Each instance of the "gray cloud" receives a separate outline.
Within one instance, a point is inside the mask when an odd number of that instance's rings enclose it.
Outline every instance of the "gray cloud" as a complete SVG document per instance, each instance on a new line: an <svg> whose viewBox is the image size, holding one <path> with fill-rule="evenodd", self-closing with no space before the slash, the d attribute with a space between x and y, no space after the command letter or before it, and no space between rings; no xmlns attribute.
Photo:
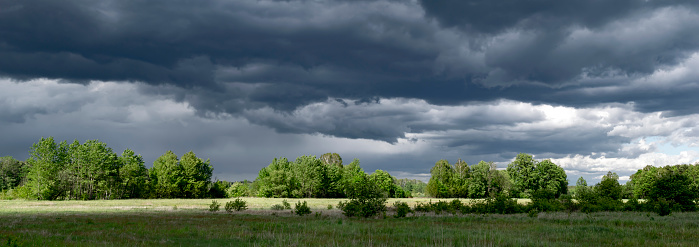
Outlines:
<svg viewBox="0 0 699 247"><path fill-rule="evenodd" d="M138 125L119 134L168 123L149 137L163 141L152 145L164 145L179 139L171 133L190 130L177 125L189 123L200 128L206 120L223 123L210 131L179 133L193 142L181 147L197 145L223 158L226 152L216 148L201 136L232 136L248 140L256 137L227 129L243 128L253 133L268 133L261 139L272 143L277 138L318 148L313 141L350 142L356 145L404 147L417 146L437 153L421 159L414 155L384 158L365 150L360 152L374 162L430 160L436 157L482 159L504 162L522 151L563 159L571 154L583 154L587 164L602 156L609 158L638 158L656 149L626 145L646 136L659 135L680 143L693 143L691 120L699 110L695 95L699 92L696 69L699 64L699 16L695 1L507 1L294 1L240 0L166 1L0 0L0 75L16 82L0 94L0 122L10 125L30 124L49 116L85 114L83 121L121 126ZM81 89L97 85L128 89L139 101L128 97L116 98ZM579 124L558 125L551 116L570 113ZM66 138L100 136L99 130L83 135L75 130L65 132ZM212 141L232 149L246 146L224 139ZM281 147L274 150L289 156L313 153L301 148L285 153ZM628 122L643 121L639 128ZM658 114L659 118L650 118L645 114ZM185 109L172 112L163 109Z"/></svg>

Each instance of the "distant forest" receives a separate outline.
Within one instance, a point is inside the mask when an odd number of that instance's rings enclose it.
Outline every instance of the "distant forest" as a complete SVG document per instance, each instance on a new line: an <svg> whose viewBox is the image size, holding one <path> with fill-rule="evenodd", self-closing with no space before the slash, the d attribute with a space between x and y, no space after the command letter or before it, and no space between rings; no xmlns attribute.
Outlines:
<svg viewBox="0 0 699 247"><path fill-rule="evenodd" d="M170 151L157 158L150 169L146 168L142 157L129 149L118 155L104 143L96 140L89 140L83 143L62 141L58 143L50 137L41 139L30 148L30 157L25 161L16 160L11 157L0 157L0 199L81 200L143 198L219 198L248 196L290 198L346 198L356 186L351 185L360 181L380 189L385 197L488 198L498 197L519 198L547 197L558 198L564 195L584 201L599 198L608 198L612 200L668 198L675 201L691 201L699 198L699 165L678 165L662 167L647 166L635 173L625 185L619 184L617 175L611 171L597 184L589 187L583 177L569 190L567 176L562 168L549 160L535 160L530 154L519 154L505 170L498 170L493 162L482 161L472 166L460 160L452 165L446 160L438 160L431 170L431 177L428 183L413 179L397 179L384 170L377 170L370 174L361 169L359 160L355 159L348 164L344 164L342 158L337 153L329 153L319 156L301 156L292 161L285 158L275 158L267 167L262 168L254 181L231 182L211 180L214 167L209 160L203 160L190 151L180 157Z"/></svg>

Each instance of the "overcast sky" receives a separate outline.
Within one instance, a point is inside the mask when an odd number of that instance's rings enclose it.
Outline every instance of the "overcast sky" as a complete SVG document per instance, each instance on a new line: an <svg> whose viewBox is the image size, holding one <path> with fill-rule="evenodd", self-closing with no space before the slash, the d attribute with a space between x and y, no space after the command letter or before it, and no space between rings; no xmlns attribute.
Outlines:
<svg viewBox="0 0 699 247"><path fill-rule="evenodd" d="M338 152L347 163L357 157L366 171L385 170L397 177L429 179L429 170L439 158L455 162L459 157L472 165L481 160L494 161L503 169L519 152L530 153L537 159L550 159L564 168L572 185L580 175L593 182L608 171L617 172L624 179L646 165L659 166L699 162L699 2L692 0L588 0L584 1L528 0L321 1L219 0L180 1L176 0L0 0L0 154L26 160L30 146L42 137L52 136L60 141L99 139L119 153L128 147L143 155L148 166L168 149L181 155L190 150L214 164L214 176L222 180L251 180L276 157L295 158L302 155L320 155L327 152Z"/></svg>

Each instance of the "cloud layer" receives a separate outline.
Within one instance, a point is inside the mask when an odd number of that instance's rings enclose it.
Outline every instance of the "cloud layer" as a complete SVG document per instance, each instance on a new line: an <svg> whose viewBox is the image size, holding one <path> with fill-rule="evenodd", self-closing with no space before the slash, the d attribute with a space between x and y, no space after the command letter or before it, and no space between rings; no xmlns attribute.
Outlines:
<svg viewBox="0 0 699 247"><path fill-rule="evenodd" d="M26 146L38 139L37 133L74 138L107 139L126 144L125 136L146 143L134 133L148 132L149 144L167 146L185 137L189 143L171 148L210 150L228 163L235 163L223 153L247 154L229 150L242 149L250 142L282 154L316 153L310 149L327 146L345 150L399 172L425 173L437 158L487 160L505 163L519 152L533 153L542 158L554 158L578 175L618 167L626 173L644 166L636 163L694 162L699 156L691 150L697 145L697 106L699 55L699 6L693 1L645 1L639 0L570 2L547 0L510 1L396 0L361 1L251 0L156 1L2 0L0 14L0 120L8 137L0 146L17 156L16 140ZM258 169L271 153L258 151L265 158L245 158ZM283 148L280 140L305 143L303 147ZM145 147L152 157L160 151Z"/></svg>

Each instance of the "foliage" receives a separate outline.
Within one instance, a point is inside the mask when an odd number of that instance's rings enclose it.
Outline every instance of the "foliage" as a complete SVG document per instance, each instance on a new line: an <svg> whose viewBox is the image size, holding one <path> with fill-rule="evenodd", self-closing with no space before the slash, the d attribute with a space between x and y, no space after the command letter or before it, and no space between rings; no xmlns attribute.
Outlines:
<svg viewBox="0 0 699 247"><path fill-rule="evenodd" d="M695 211L697 207L695 201L694 203L695 196L688 185L690 184L689 177L685 174L680 173L676 171L666 170L659 176L653 184L648 194L649 201L660 203L661 200L672 208L677 208L683 211Z"/></svg>
<svg viewBox="0 0 699 247"><path fill-rule="evenodd" d="M247 209L247 203L243 200L239 198L235 199L237 200L227 202L225 206L225 210L230 213L231 212L234 210L237 211L242 211Z"/></svg>
<svg viewBox="0 0 699 247"><path fill-rule="evenodd" d="M17 187L22 183L26 176L27 171L27 167L25 162L19 161L12 158L13 157L0 157L0 191L8 190Z"/></svg>
<svg viewBox="0 0 699 247"><path fill-rule="evenodd" d="M122 165L119 171L120 180L125 192L122 198L143 198L147 196L149 179L148 174L148 169L145 167L143 159L141 155L136 155L134 151L126 149L119 158L122 163Z"/></svg>
<svg viewBox="0 0 699 247"><path fill-rule="evenodd" d="M411 197L415 196L416 197L425 195L426 189L427 184L421 180L404 178L402 179L398 179L396 180L396 184L402 188L406 193L407 197Z"/></svg>
<svg viewBox="0 0 699 247"><path fill-rule="evenodd" d="M427 203L417 202L413 208L414 211L417 212L427 212L431 211L431 203Z"/></svg>
<svg viewBox="0 0 699 247"><path fill-rule="evenodd" d="M408 213L411 213L412 211L409 206L406 202L402 202L398 201L396 202L394 202L393 207L395 208L396 212L394 215L395 218L399 218L406 217Z"/></svg>
<svg viewBox="0 0 699 247"><path fill-rule="evenodd" d="M512 182L512 195L517 197L530 198L533 192L542 189L552 191L557 197L563 194L567 193L567 176L562 168L553 163L549 160L537 161L530 154L519 153L513 162L508 165L507 172Z"/></svg>
<svg viewBox="0 0 699 247"><path fill-rule="evenodd" d="M386 212L386 193L377 187L376 183L377 182L364 173L354 175L352 179L346 184L347 194L350 199L347 203L338 203L338 208L342 210L344 215L348 217L370 217Z"/></svg>
<svg viewBox="0 0 699 247"><path fill-rule="evenodd" d="M607 175L603 176L601 182L594 187L595 191L600 197L604 197L608 198L612 200L622 200L622 192L623 188L618 181L619 177L616 173L608 172Z"/></svg>
<svg viewBox="0 0 699 247"><path fill-rule="evenodd" d="M212 198L227 198L227 190L229 186L230 188L230 183L223 181L215 181L217 182L209 183L210 185L207 194L208 195Z"/></svg>
<svg viewBox="0 0 699 247"><path fill-rule="evenodd" d="M310 207L308 206L306 201L301 202L300 200L299 202L297 202L293 211L296 214L300 216L306 215L311 213Z"/></svg>
<svg viewBox="0 0 699 247"><path fill-rule="evenodd" d="M470 166L465 162L458 160L455 165L451 165L445 160L439 160L431 170L432 175L427 185L426 189L427 194L439 198L485 198L509 190L510 186L510 180L507 173L497 170L495 163L482 161L475 165Z"/></svg>
<svg viewBox="0 0 699 247"><path fill-rule="evenodd" d="M209 206L209 211L212 212L219 211L221 204L215 200L213 200L211 204Z"/></svg>
<svg viewBox="0 0 699 247"><path fill-rule="evenodd" d="M271 206L271 209L274 210L281 211L279 210L283 210L286 208L283 205L279 204L275 204Z"/></svg>
<svg viewBox="0 0 699 247"><path fill-rule="evenodd" d="M245 182L236 182L232 184L231 184L226 191L226 197L232 198L233 197L241 197L250 196L250 190L248 186Z"/></svg>
<svg viewBox="0 0 699 247"><path fill-rule="evenodd" d="M285 198L282 202L283 207L286 209L291 209L291 206L289 202L288 202Z"/></svg>

